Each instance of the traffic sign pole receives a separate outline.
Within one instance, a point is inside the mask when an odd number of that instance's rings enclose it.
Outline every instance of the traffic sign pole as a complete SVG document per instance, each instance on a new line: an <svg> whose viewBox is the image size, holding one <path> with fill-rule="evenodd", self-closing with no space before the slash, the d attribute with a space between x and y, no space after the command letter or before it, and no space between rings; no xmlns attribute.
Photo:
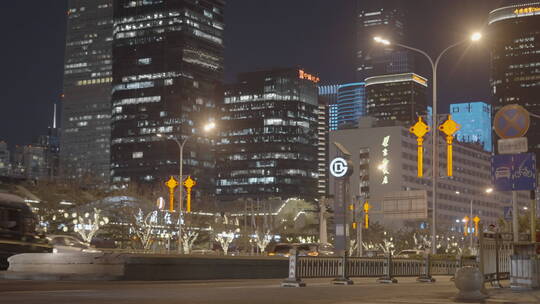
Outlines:
<svg viewBox="0 0 540 304"><path fill-rule="evenodd" d="M517 195L517 191L513 190L515 191L512 191L512 225L513 239L514 243L518 242L519 240L519 232L518 215L519 211L518 208L518 204L517 199L518 201Z"/></svg>

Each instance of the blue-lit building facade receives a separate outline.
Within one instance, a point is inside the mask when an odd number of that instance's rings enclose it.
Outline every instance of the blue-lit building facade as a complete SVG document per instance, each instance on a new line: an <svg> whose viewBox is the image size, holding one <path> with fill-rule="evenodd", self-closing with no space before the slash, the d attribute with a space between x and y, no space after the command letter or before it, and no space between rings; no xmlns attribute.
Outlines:
<svg viewBox="0 0 540 304"><path fill-rule="evenodd" d="M338 105L336 104L331 104L328 109L329 123L328 123L330 132L331 131L338 130Z"/></svg>
<svg viewBox="0 0 540 304"><path fill-rule="evenodd" d="M318 87L319 95L319 104L325 104L327 107L328 130L330 131L338 129L337 112L337 101L339 84L333 84L329 85L322 85Z"/></svg>
<svg viewBox="0 0 540 304"><path fill-rule="evenodd" d="M318 176L318 153L319 99L317 86L318 78L297 68L285 68L239 74L237 83L225 86L224 99L219 130L220 136L216 146L217 164L216 195L221 202L244 198L258 199L272 197L288 198L293 197L312 199L318 196L317 182Z"/></svg>
<svg viewBox="0 0 540 304"><path fill-rule="evenodd" d="M450 105L450 113L456 122L461 125L461 129L456 133L455 137L459 142L477 143L481 144L484 150L489 151L493 151L492 132L492 121L491 116L492 110L491 105L483 102L471 102L469 103L456 103Z"/></svg>
<svg viewBox="0 0 540 304"><path fill-rule="evenodd" d="M160 185L171 175L177 176L179 167L179 148L175 141L186 142L183 151L183 174L191 176L198 183L193 192L197 196L205 194L213 195L215 191L215 167L214 140L211 133L203 132L204 125L217 117L218 106L222 101L223 55L224 10L225 2L221 0L209 0L189 1L185 0L143 1L118 0L114 2L114 22L111 153L111 169L112 181L116 184L137 183L141 184Z"/></svg>
<svg viewBox="0 0 540 304"><path fill-rule="evenodd" d="M347 128L353 128L357 126L359 118L365 115L366 109L365 87L365 83L360 82L358 83L353 83L340 85L338 88L337 99L337 121L338 129Z"/></svg>

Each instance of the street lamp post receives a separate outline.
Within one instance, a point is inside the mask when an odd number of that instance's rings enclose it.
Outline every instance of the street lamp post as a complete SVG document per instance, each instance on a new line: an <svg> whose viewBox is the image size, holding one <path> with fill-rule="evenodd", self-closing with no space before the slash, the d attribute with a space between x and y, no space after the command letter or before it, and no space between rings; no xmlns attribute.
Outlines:
<svg viewBox="0 0 540 304"><path fill-rule="evenodd" d="M432 95L432 129L433 127L432 136L432 244L431 248L432 254L436 254L436 210L437 190L438 168L438 146L437 117L437 71L439 63L443 55L449 51L449 50L466 42L468 40L464 40L453 44L444 49L438 56L434 62L432 58L427 52L413 47L397 43L392 43L395 45L421 54L426 57L431 65L432 71L432 86L433 90ZM380 37L374 37L374 40L379 43L387 45L393 44L389 41ZM481 33L475 33L469 38L473 41L477 41L481 39Z"/></svg>
<svg viewBox="0 0 540 304"><path fill-rule="evenodd" d="M191 135L187 135L181 142L175 137L168 138L173 140L177 145L179 149L179 196L178 200L179 202L179 206L178 211L179 209L178 232L178 252L183 254L182 242L183 244L182 237L182 226L183 204L183 186L184 188L183 181L183 150L186 143L191 137ZM204 126L204 131L207 132L215 128L216 127L215 123L211 122ZM155 134L160 138L164 137L163 134Z"/></svg>

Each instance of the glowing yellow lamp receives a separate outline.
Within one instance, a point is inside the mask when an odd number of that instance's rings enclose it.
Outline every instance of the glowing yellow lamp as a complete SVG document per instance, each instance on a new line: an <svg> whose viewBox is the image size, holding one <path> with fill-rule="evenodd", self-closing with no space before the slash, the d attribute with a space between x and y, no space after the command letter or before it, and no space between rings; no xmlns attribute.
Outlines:
<svg viewBox="0 0 540 304"><path fill-rule="evenodd" d="M418 122L413 125L410 129L410 132L416 136L417 137L418 147L417 165L418 173L418 177L422 177L423 175L423 143L424 139L423 137L430 131L430 127L423 122L421 117L420 116Z"/></svg>
<svg viewBox="0 0 540 304"><path fill-rule="evenodd" d="M463 220L464 222L464 235L467 236L468 234L468 226L469 220L470 220L468 216L465 216Z"/></svg>
<svg viewBox="0 0 540 304"><path fill-rule="evenodd" d="M448 119L444 123L439 126L439 130L446 134L447 148L447 176L453 176L453 166L452 159L453 161L452 152L452 145L454 137L453 136L462 126L452 120L451 115L448 115Z"/></svg>
<svg viewBox="0 0 540 304"><path fill-rule="evenodd" d="M170 212L174 212L174 189L179 185L177 181L171 176L170 178L165 184L169 189L169 196L170 200L169 209Z"/></svg>
<svg viewBox="0 0 540 304"><path fill-rule="evenodd" d="M475 227L475 236L478 236L479 232L478 225L479 227L480 218L477 216L476 215L473 219L473 220Z"/></svg>
<svg viewBox="0 0 540 304"><path fill-rule="evenodd" d="M196 184L196 183L189 175L188 178L184 181L183 185L186 187L187 197L186 209L187 213L190 213L191 211L191 194L192 186L193 188Z"/></svg>
<svg viewBox="0 0 540 304"><path fill-rule="evenodd" d="M369 213L368 215L369 210L371 207L368 202L367 200L363 205L364 217L364 222L365 226L364 226L367 230L369 227Z"/></svg>

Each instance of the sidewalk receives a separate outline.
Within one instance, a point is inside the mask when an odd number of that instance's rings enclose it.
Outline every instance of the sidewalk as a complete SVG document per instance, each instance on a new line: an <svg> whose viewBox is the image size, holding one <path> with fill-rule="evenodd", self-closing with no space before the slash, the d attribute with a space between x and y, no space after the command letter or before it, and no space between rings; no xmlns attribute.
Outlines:
<svg viewBox="0 0 540 304"><path fill-rule="evenodd" d="M307 288L289 288L279 287L282 280L270 279L246 280L154 281L39 281L17 280L0 280L0 303L42 304L45 298L47 303L62 304L71 304L75 301L79 304L118 304L122 303L137 304L254 304L415 304L450 304L461 303L455 301L458 291L448 277L436 277L437 283L417 283L415 277L400 277L397 284L378 284L375 278L354 278L354 285L347 286L333 285L330 279L306 279ZM540 304L540 290L517 292L510 291L509 281L502 281L504 288L498 289L487 286L490 297L479 303L490 304Z"/></svg>
<svg viewBox="0 0 540 304"><path fill-rule="evenodd" d="M490 298L487 299L485 303L488 304L499 304L503 303L514 304L519 304L540 303L540 290L522 291L513 291L508 287L500 289L492 288L488 288ZM508 285L508 281L505 281L504 287Z"/></svg>

